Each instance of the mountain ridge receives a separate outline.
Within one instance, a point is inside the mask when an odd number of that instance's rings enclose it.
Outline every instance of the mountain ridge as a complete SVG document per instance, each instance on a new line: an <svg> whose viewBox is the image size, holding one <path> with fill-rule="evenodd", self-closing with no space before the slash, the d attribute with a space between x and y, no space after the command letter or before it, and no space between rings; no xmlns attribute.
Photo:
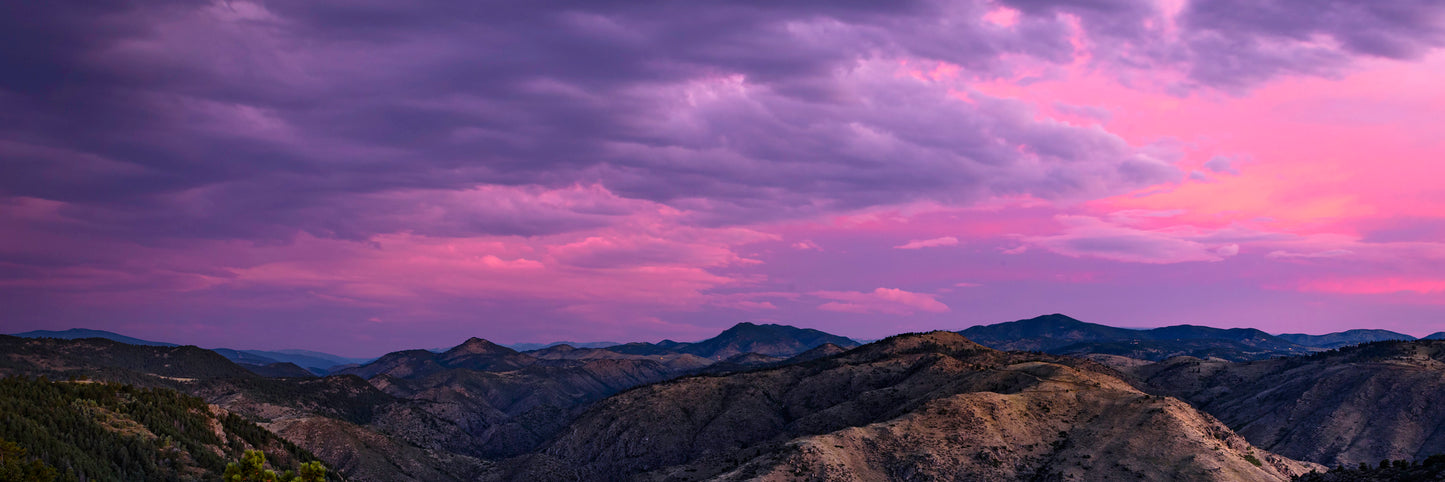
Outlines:
<svg viewBox="0 0 1445 482"><path fill-rule="evenodd" d="M1416 338L1409 335L1381 329L1353 329L1345 331L1318 335L1312 335L1295 333L1275 335L1287 341L1308 347L1328 349L1377 341L1396 340L1415 340Z"/></svg>
<svg viewBox="0 0 1445 482"><path fill-rule="evenodd" d="M1191 355L1241 360L1261 359L1285 355L1307 354L1314 350L1284 340L1254 328L1221 328L1184 324L1145 329L1122 328L1082 321L1057 313L1016 321L971 327L957 332L977 342L997 349L1076 354L1109 354L1156 360L1181 355Z"/></svg>
<svg viewBox="0 0 1445 482"><path fill-rule="evenodd" d="M1084 360L1038 353L997 351L970 341L953 331L898 335L826 358L799 364L719 376L685 377L628 390L601 401L537 453L505 462L484 480L555 480L566 478L621 480L789 480L802 475L822 480L936 479L1019 480L1114 476L1150 479L1283 480L1319 467L1256 450L1216 420L1178 400L1151 396L1132 387L1116 370ZM1146 459L1160 463L1134 463Z"/></svg>
<svg viewBox="0 0 1445 482"><path fill-rule="evenodd" d="M1181 398L1218 417L1254 443L1282 455L1327 465L1373 463L1383 459L1418 459L1445 452L1445 406L1440 399L1445 390L1445 340L1414 340L1410 341L1380 341L1334 349L1303 356L1244 362L1181 357L1129 370L1142 382L1163 393Z"/></svg>
<svg viewBox="0 0 1445 482"><path fill-rule="evenodd" d="M564 344L523 352L475 336L441 351L402 350L322 379L287 361L255 366L226 359L224 349L132 345L105 339L65 340L0 336L0 375L81 377L179 389L246 416L341 469L349 480L473 480L479 476L522 479L588 469L590 475L689 480L704 474L724 480L778 477L801 470L854 478L940 477L964 472L1002 478L1078 475L1087 467L1126 477L1195 477L1195 468L1214 467L1239 475L1261 468L1277 477L1316 462L1417 458L1445 447L1408 415L1417 405L1429 419L1445 419L1431 393L1445 391L1434 378L1445 369L1445 342L1377 342L1285 358L1257 358L1275 353L1276 337L1252 328L1223 329L1184 324L1141 331L1087 323L1058 314L1000 324L1029 343L1048 344L1049 353L1003 352L953 331L901 334L848 349L826 341L840 336L788 326L739 323L708 340L583 349ZM707 396L679 392L676 409L711 418L682 422L670 413L635 422L645 436L669 439L672 430L701 430L686 438L721 436L725 444L695 451L682 442L650 448L682 457L597 465L577 447L589 434L609 441L616 433L593 430L623 422L598 424L597 411L677 384L707 387ZM1123 460L1119 454L1159 455L1186 472L1131 464L1103 469L1087 460ZM1152 427L1146 444L1115 444L1122 427ZM947 433L1005 434L986 445L958 445ZM1185 446L1208 450L1205 466L1182 460ZM754 419L766 421L782 412L781 425L753 426ZM989 420L982 425L961 426L957 416ZM640 441L628 436L613 441L638 450ZM1186 355L1152 363L1118 354L1150 358ZM908 458L909 453L934 453L932 460ZM1380 422L1360 425L1349 413ZM1249 455L1264 465L1238 463Z"/></svg>
<svg viewBox="0 0 1445 482"><path fill-rule="evenodd" d="M172 347L181 345L170 343L147 340L131 337L108 331L79 328L72 328L65 330L35 330L9 335L22 338L46 338L69 339L98 338L135 345L150 346L167 346Z"/></svg>

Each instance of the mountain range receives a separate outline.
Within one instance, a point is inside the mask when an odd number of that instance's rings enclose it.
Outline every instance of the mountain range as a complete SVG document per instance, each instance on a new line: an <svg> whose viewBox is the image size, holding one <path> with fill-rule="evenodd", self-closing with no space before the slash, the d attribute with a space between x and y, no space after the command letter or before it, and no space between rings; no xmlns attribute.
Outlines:
<svg viewBox="0 0 1445 482"><path fill-rule="evenodd" d="M1000 352L972 342L955 333L935 332L893 337L831 357L772 369L715 377L689 377L624 392L600 403L534 455L510 460L488 476L501 480L786 480L802 474L825 480L999 480L1138 479L1283 480L1319 468L1259 450L1212 418L1177 400L1151 396L1134 388L1107 367L1074 358L1023 352Z"/></svg>
<svg viewBox="0 0 1445 482"><path fill-rule="evenodd" d="M559 342L541 343L518 343L503 345L514 350L521 351L529 351L542 349L560 345L567 345L576 348L604 348L621 344L616 342L587 342L557 341Z"/></svg>
<svg viewBox="0 0 1445 482"><path fill-rule="evenodd" d="M326 375L334 367L364 363L371 359L343 357L315 351L294 349L269 351L263 350L240 350L225 348L216 348L211 350L234 362L265 375L283 373L287 376L301 376ZM18 333L11 335L23 338L46 338L69 339L100 338L133 345L152 346L180 346L173 343L145 340L101 330L75 328L61 331L39 330ZM299 372L287 367L287 363L300 368Z"/></svg>
<svg viewBox="0 0 1445 482"><path fill-rule="evenodd" d="M788 480L804 476L819 480L1096 479L1284 480L1344 464L1445 454L1444 404L1445 340L1367 341L1399 334L1361 329L1329 335L1271 335L1258 330L1179 325L1146 330L1115 328L1056 314L963 330L901 335L863 345L841 336L783 325L740 323L707 340L588 346L554 344L523 351L474 337L445 350L403 350L361 363L314 366L338 360L316 353L282 353L311 359L310 367L269 357L270 352L117 342L92 332L32 339L0 336L0 376L101 380L189 395L249 422L325 462L348 480ZM1356 339L1368 343L1331 348Z"/></svg>

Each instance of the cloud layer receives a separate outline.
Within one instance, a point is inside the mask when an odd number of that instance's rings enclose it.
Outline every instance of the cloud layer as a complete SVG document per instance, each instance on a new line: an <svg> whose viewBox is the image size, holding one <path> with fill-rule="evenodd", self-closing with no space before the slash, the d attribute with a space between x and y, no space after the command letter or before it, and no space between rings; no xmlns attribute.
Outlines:
<svg viewBox="0 0 1445 482"><path fill-rule="evenodd" d="M724 5L654 2L406 4L330 0L118 3L76 6L20 1L0 11L0 198L0 293L18 327L108 326L210 342L240 336L250 324L299 323L320 334L351 326L358 335L436 345L466 333L535 341L578 334L599 338L705 335L739 319L771 320L874 333L947 321L958 281L1101 280L1096 262L1173 267L1209 262L1223 279L1252 278L1254 270L1226 270L1241 258L1287 265L1297 279L1323 269L1342 279L1370 279L1352 258L1430 259L1426 226L1441 212L1428 184L1438 106L1414 101L1433 89L1445 27L1439 2L903 1L872 5L831 2L743 2ZM1322 191L1310 182L1384 175L1367 166L1383 155L1409 180L1398 197L1342 182ZM1262 291L1371 292L1348 282L1312 285L1272 275L1253 281ZM885 326L830 321L839 311L912 320ZM969 316L1008 316L1066 310L1039 305ZM1404 224L1374 214L1393 207L1416 217ZM1335 149L1320 138L1378 150ZM1374 230L1403 239L1373 243ZM1408 286L1434 286L1421 274ZM1438 290L1388 290L1434 296Z"/></svg>

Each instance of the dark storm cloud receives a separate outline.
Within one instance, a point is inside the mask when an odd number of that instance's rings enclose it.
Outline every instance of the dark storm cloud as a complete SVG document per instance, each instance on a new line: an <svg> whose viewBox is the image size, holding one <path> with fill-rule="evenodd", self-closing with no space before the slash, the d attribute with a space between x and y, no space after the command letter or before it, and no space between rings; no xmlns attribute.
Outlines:
<svg viewBox="0 0 1445 482"><path fill-rule="evenodd" d="M939 60L963 67L963 79L1014 75L1005 53L1050 62L1072 62L1078 34L1094 43L1099 62L1122 62L1141 69L1187 59L1198 81L1235 87L1286 72L1312 72L1350 55L1409 56L1439 40L1422 3L1398 7L1352 7L1338 2L1309 7L1337 13L1323 21L1284 18L1288 5L1230 10L1211 3L1188 7L1181 21L1190 49L1157 41L1161 13L1152 3L1125 1L1062 2L1004 1L1022 13L1010 28L982 20L994 5L980 2L578 2L574 3L325 1L253 3L96 3L11 2L0 17L0 195L67 202L59 212L102 235L283 239L297 231L353 239L404 229L433 234L546 234L595 226L607 219L557 208L544 215L459 205L444 194L484 185L545 186L601 185L626 197L667 203L697 211L702 222L727 223L923 199L963 202L992 194L1023 194L1048 198L1098 195L1179 178L1166 155L1151 155L1102 130L1036 121L1030 106L971 93L971 104L951 97L950 86L897 76L902 59L927 72ZM1276 39L1298 41L1316 33L1338 38L1342 49L1264 50ZM427 218L434 226L411 222L418 205L456 212Z"/></svg>
<svg viewBox="0 0 1445 482"><path fill-rule="evenodd" d="M1445 4L1431 0L1414 0L1379 2L1343 0L1224 0L1190 2L1180 15L1179 22L1186 34L1192 64L1191 75L1205 83L1236 87L1247 86L1279 75L1292 74L1333 74L1342 69L1353 56L1368 56L1395 59L1417 59L1429 50L1445 44Z"/></svg>

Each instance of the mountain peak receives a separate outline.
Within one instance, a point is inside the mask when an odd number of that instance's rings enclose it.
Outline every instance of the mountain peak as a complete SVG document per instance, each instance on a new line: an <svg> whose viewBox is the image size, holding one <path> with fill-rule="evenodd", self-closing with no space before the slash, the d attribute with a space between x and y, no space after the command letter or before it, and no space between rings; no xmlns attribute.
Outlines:
<svg viewBox="0 0 1445 482"><path fill-rule="evenodd" d="M516 351L494 343L488 340L476 337L471 337L461 344L448 350L443 354L449 356L462 355L491 354L509 354L516 353Z"/></svg>
<svg viewBox="0 0 1445 482"><path fill-rule="evenodd" d="M1107 339L1129 338L1138 335L1138 331L1084 322L1062 314L1055 313L1032 318L990 325L977 325L958 332L970 340L1001 350L1029 350L1042 351L1084 341Z"/></svg>
<svg viewBox="0 0 1445 482"><path fill-rule="evenodd" d="M757 324L749 322L740 322L721 332L719 336L727 334L737 334L791 328L797 329L791 326L774 324Z"/></svg>
<svg viewBox="0 0 1445 482"><path fill-rule="evenodd" d="M888 356L919 352L950 353L969 350L992 351L992 349L972 341L957 332L941 331L902 334L893 336L865 346L854 352L864 353L864 359L870 359L881 355Z"/></svg>
<svg viewBox="0 0 1445 482"><path fill-rule="evenodd" d="M1083 323L1082 321L1060 313L1054 313L1052 314L1042 315L1033 318L1019 321L1026 322L1041 322L1064 323L1072 324Z"/></svg>
<svg viewBox="0 0 1445 482"><path fill-rule="evenodd" d="M830 334L823 331L778 324L756 324L748 322L741 322L726 330L715 337L689 345L682 351L706 358L720 360L739 354L751 352L771 356L789 357L826 343L830 343L843 347L857 347L857 343L848 338Z"/></svg>

